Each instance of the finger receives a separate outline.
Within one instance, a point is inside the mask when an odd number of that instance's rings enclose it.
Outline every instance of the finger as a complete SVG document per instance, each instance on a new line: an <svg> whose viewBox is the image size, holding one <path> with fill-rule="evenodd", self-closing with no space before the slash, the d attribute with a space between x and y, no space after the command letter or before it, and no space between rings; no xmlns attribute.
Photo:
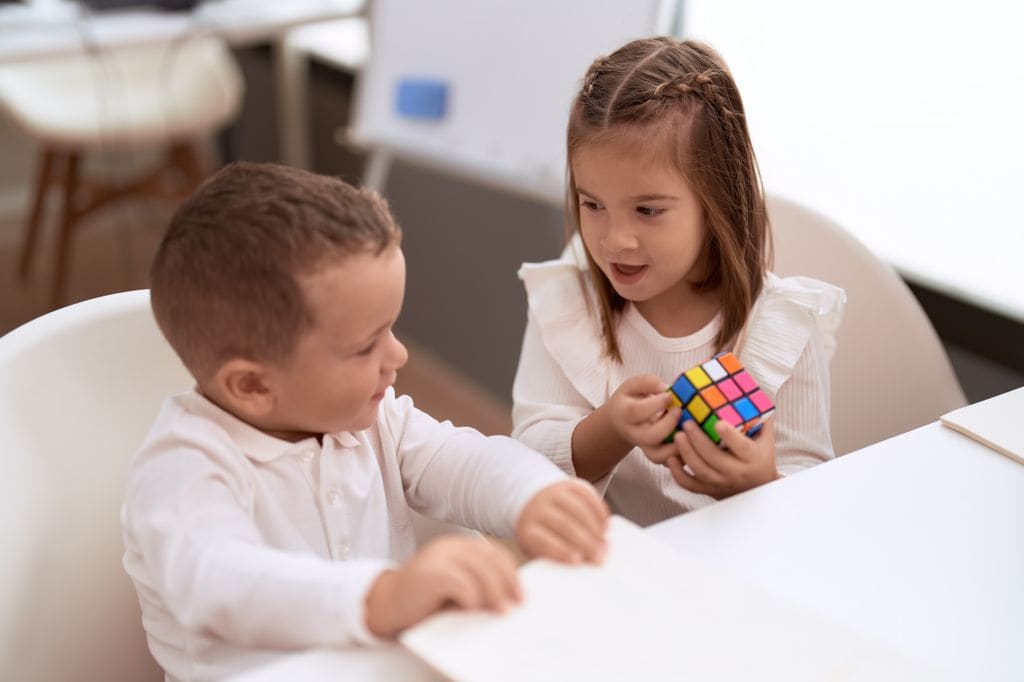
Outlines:
<svg viewBox="0 0 1024 682"><path fill-rule="evenodd" d="M652 374L640 374L629 378L623 383L622 387L625 393L634 396L643 396L651 394L663 393L667 391L668 387L660 377Z"/></svg>
<svg viewBox="0 0 1024 682"><path fill-rule="evenodd" d="M518 600L518 584L515 564L508 552L488 542L484 542L463 557L466 570L475 579L482 606L497 611L503 611Z"/></svg>
<svg viewBox="0 0 1024 682"><path fill-rule="evenodd" d="M643 451L650 461L656 464L665 465L669 458L678 456L679 452L678 447L674 442L671 442L653 447L644 448Z"/></svg>
<svg viewBox="0 0 1024 682"><path fill-rule="evenodd" d="M635 397L628 404L624 413L627 420L633 424L648 424L664 416L665 412L671 407L671 396L667 392L653 394L642 397Z"/></svg>
<svg viewBox="0 0 1024 682"><path fill-rule="evenodd" d="M555 504L567 515L576 520L589 534L598 539L602 539L608 524L607 519L609 514L607 506L588 483L568 486L565 494L554 499Z"/></svg>
<svg viewBox="0 0 1024 682"><path fill-rule="evenodd" d="M668 435L672 434L677 425L682 414L682 408L672 406L657 418L651 421L647 425L638 427L635 432L637 443L642 447L655 447L663 443Z"/></svg>
<svg viewBox="0 0 1024 682"><path fill-rule="evenodd" d="M577 515L577 508L562 504L562 500L556 500L552 506L536 522L543 525L574 553L579 555L582 560L597 561L605 552L603 532L599 529L590 529L585 524L581 523Z"/></svg>
<svg viewBox="0 0 1024 682"><path fill-rule="evenodd" d="M699 480L685 471L682 460L677 456L668 459L666 465L669 469L673 478L679 486L693 493L710 495L710 488Z"/></svg>
<svg viewBox="0 0 1024 682"><path fill-rule="evenodd" d="M582 556L579 551L571 547L554 531L542 523L533 523L523 530L522 542L527 553L533 556L539 556L570 564L579 564L582 560Z"/></svg>
<svg viewBox="0 0 1024 682"><path fill-rule="evenodd" d="M458 608L466 610L475 610L481 608L481 596L476 584L476 580L461 560L452 563L451 570L445 571L443 592L447 600L454 604Z"/></svg>
<svg viewBox="0 0 1024 682"><path fill-rule="evenodd" d="M683 433L676 433L675 441L683 462L688 465L696 477L710 483L720 483L725 473L721 469L720 452L717 447L703 431L693 421L689 421L684 424Z"/></svg>

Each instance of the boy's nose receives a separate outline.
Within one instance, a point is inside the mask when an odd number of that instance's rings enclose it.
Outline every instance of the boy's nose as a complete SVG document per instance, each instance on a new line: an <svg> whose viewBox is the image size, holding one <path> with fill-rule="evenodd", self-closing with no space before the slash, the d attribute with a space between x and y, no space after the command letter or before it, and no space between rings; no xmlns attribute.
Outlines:
<svg viewBox="0 0 1024 682"><path fill-rule="evenodd" d="M393 346L389 358L392 370L397 370L406 364L409 356L407 348L392 334Z"/></svg>

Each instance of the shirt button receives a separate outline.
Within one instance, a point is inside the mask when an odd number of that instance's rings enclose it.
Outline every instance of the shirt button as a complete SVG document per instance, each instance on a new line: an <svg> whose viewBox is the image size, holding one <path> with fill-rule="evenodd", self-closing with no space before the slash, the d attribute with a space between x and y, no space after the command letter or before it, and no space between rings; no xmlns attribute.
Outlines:
<svg viewBox="0 0 1024 682"><path fill-rule="evenodd" d="M301 457L304 461L308 462L313 460L315 456L315 452L311 450L307 450L302 453Z"/></svg>
<svg viewBox="0 0 1024 682"><path fill-rule="evenodd" d="M336 555L341 558L348 558L350 552L350 548L348 544L344 543L337 543L336 548L335 546Z"/></svg>
<svg viewBox="0 0 1024 682"><path fill-rule="evenodd" d="M327 503L333 506L340 506L342 496L336 490L332 490L327 493L326 497Z"/></svg>

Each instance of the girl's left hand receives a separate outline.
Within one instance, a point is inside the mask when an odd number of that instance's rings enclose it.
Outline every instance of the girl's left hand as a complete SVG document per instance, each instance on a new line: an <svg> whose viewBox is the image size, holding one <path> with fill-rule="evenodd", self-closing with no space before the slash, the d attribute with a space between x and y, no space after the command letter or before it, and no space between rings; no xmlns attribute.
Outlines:
<svg viewBox="0 0 1024 682"><path fill-rule="evenodd" d="M676 434L674 440L678 453L664 461L677 483L689 491L721 499L755 487L781 477L776 468L773 419L768 418L755 438L750 438L726 422L720 420L715 426L727 450L718 446L692 420L685 423L682 431ZM689 470L684 469L684 463Z"/></svg>

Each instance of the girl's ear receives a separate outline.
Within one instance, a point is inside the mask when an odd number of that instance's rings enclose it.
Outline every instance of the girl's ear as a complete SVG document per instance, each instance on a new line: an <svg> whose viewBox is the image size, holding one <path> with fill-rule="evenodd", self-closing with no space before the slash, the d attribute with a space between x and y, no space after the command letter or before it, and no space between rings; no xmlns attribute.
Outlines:
<svg viewBox="0 0 1024 682"><path fill-rule="evenodd" d="M267 369L264 364L241 358L234 358L224 363L215 374L214 380L216 393L226 402L232 412L247 420L257 419L267 414L273 410L275 398L269 382Z"/></svg>

